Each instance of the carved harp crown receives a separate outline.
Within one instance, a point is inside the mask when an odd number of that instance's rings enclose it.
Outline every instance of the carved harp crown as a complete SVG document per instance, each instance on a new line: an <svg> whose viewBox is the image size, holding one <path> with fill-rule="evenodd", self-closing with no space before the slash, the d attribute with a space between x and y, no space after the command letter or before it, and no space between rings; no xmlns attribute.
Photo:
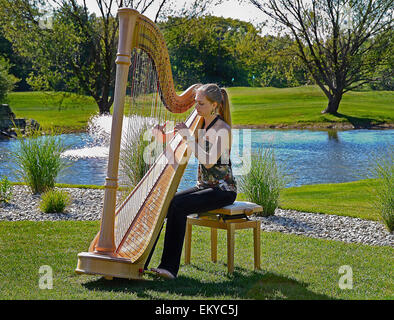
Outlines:
<svg viewBox="0 0 394 320"><path fill-rule="evenodd" d="M136 54L136 50L148 55L154 67L154 72L157 82L157 93L166 109L172 113L184 113L194 105L195 89L198 85L192 85L182 94L177 96L174 86L169 57L163 36L157 26L148 18L129 8L122 8L118 10L119 24L119 37L116 64L115 96L114 101L107 176L105 185L104 206L101 222L100 231L90 245L89 252L79 253L76 273L99 274L108 277L118 277L138 279L142 277L144 265L163 224L170 202L176 191L186 166L190 154L185 143L179 135L175 135L142 179L120 205L116 203L118 183L119 157L122 137L122 127L128 74L130 68L132 76L136 67L131 62L132 55ZM186 124L192 132L200 128L203 120L194 112L186 119ZM131 88L131 95L136 91Z"/></svg>

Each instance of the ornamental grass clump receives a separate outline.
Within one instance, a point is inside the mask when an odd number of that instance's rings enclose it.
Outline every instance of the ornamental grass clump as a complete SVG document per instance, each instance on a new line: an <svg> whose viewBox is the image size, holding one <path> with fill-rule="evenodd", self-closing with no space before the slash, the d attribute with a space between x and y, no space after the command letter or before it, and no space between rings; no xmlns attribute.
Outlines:
<svg viewBox="0 0 394 320"><path fill-rule="evenodd" d="M42 212L47 213L63 213L65 209L70 203L71 199L69 194L66 192L60 190L54 189L52 189L42 194L41 201L39 207Z"/></svg>
<svg viewBox="0 0 394 320"><path fill-rule="evenodd" d="M240 187L240 191L243 192L247 200L263 206L263 212L259 215L266 216L273 215L279 204L279 198L281 189L283 189L290 180L284 172L284 168L279 166L277 163L273 149L269 148L264 149L260 148L258 151L251 154L251 161L250 170L248 173L237 178Z"/></svg>
<svg viewBox="0 0 394 320"><path fill-rule="evenodd" d="M12 189L12 185L6 176L4 176L0 181L0 203L7 203L11 200L13 191Z"/></svg>
<svg viewBox="0 0 394 320"><path fill-rule="evenodd" d="M371 170L372 178L376 178L379 182L375 188L376 200L374 204L379 210L380 216L382 221L389 231L393 233L394 227L394 160L394 147L390 147L386 152L382 152L379 156L375 156L375 158Z"/></svg>
<svg viewBox="0 0 394 320"><path fill-rule="evenodd" d="M135 187L148 171L152 163L156 158L158 154L155 149L151 150L148 146L152 147L152 143L150 134L150 129L153 125L152 119L133 116L129 118L129 125L127 137L123 138L120 154L120 183L123 191L126 194ZM153 159L147 159L146 154L152 151L151 155Z"/></svg>
<svg viewBox="0 0 394 320"><path fill-rule="evenodd" d="M65 159L60 156L67 148L61 136L56 132L52 130L49 134L43 135L42 130L36 130L27 137L19 138L19 144L12 156L15 164L16 164L16 174L20 180L25 182L34 194L44 192L50 189L54 188L56 178L60 172L68 166Z"/></svg>

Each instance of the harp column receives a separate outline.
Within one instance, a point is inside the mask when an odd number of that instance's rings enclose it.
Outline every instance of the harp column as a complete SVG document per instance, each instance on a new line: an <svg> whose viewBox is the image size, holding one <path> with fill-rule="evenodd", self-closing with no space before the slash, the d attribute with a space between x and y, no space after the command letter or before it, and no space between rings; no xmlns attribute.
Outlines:
<svg viewBox="0 0 394 320"><path fill-rule="evenodd" d="M118 10L119 24L119 36L118 49L116 61L116 74L115 85L114 102L108 164L105 186L104 205L102 214L99 238L94 252L109 255L113 255L116 248L114 237L114 229L116 202L116 196L118 185L118 177L119 159L123 118L126 89L128 73L131 62L131 54L135 24L139 14L136 10L128 8L121 8Z"/></svg>

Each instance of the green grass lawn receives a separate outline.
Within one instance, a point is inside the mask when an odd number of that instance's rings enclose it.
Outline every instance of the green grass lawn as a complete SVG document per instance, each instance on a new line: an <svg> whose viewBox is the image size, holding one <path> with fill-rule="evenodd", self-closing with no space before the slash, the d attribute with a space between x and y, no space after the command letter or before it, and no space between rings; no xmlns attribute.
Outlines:
<svg viewBox="0 0 394 320"><path fill-rule="evenodd" d="M344 183L306 185L298 187L290 187L282 190L280 196L280 203L279 207L285 209L290 209L305 212L309 212L329 214L365 219L369 220L380 221L380 216L377 207L373 204L376 200L376 193L375 189L378 183L377 180L368 179ZM239 193L237 197L239 201L245 200L244 194Z"/></svg>
<svg viewBox="0 0 394 320"><path fill-rule="evenodd" d="M367 179L347 183L325 184L306 185L298 187L284 188L280 197L280 207L286 209L292 209L300 211L340 215L378 221L380 218L378 210L374 203L376 196L375 189L378 183L377 180Z"/></svg>
<svg viewBox="0 0 394 320"><path fill-rule="evenodd" d="M306 86L293 88L260 88L240 87L228 88L232 107L232 120L234 125L246 125L269 126L292 125L300 127L310 124L321 126L334 123L352 123L356 125L367 125L394 122L394 110L393 105L394 93L387 91L350 92L344 95L339 111L339 115L322 115L321 112L327 104L327 99L319 88L315 86ZM14 113L20 118L32 118L38 121L45 129L54 126L62 128L67 132L85 130L91 116L98 113L98 108L93 99L88 97L70 98L66 97L60 110L55 96L42 92L14 92L9 94L9 103Z"/></svg>
<svg viewBox="0 0 394 320"><path fill-rule="evenodd" d="M58 222L9 222L1 221L0 226L0 299L193 299L297 299L393 299L393 248L344 243L337 241L322 240L287 234L262 232L261 243L261 271L253 271L252 230L237 230L235 245L235 271L233 275L227 275L225 232L220 230L218 234L218 263L210 263L209 232L206 228L198 227L193 228L191 265L182 265L177 279L173 281L156 280L150 275L146 275L146 281L138 281L119 279L108 281L96 276L78 275L74 273L78 253L86 250L99 228L99 222L62 221ZM353 273L353 289L340 289L338 284L341 276L338 269L343 265L351 266ZM44 275L38 272L43 265L52 267L53 275L53 289L39 289L40 277ZM161 254L164 231L162 233L150 266L157 266Z"/></svg>
<svg viewBox="0 0 394 320"><path fill-rule="evenodd" d="M50 94L43 92L13 92L8 95L9 103L11 109L15 114L17 118L22 118L33 119L39 122L44 130L49 129L52 127L58 128L65 132L85 131L89 120L92 116L98 113L98 108L93 98L81 96L72 98L68 97L65 98L60 109L56 95Z"/></svg>
<svg viewBox="0 0 394 320"><path fill-rule="evenodd" d="M350 92L345 94L338 110L339 116L321 114L327 105L328 101L321 90L316 86L303 86L305 87L287 88L251 88L247 87L229 88L229 93L232 106L232 119L234 125L264 125L268 126L282 124L300 126L310 124L327 124L335 122L344 123L352 123L356 125L363 125L394 122L394 92L388 91L372 91Z"/></svg>

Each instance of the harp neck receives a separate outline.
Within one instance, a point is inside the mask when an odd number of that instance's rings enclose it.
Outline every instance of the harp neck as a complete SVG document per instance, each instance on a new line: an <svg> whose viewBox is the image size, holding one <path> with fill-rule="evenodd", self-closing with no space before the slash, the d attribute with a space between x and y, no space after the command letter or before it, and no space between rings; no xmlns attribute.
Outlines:
<svg viewBox="0 0 394 320"><path fill-rule="evenodd" d="M153 60L157 74L157 78L159 85L159 90L162 102L169 111L173 113L181 113L185 112L194 105L195 90L200 84L195 84L186 89L182 94L178 95L175 90L173 78L168 51L164 38L158 27L149 19L133 9L127 8L121 8L118 10L119 22L119 39L116 63L130 65L131 52L135 48L145 51Z"/></svg>

